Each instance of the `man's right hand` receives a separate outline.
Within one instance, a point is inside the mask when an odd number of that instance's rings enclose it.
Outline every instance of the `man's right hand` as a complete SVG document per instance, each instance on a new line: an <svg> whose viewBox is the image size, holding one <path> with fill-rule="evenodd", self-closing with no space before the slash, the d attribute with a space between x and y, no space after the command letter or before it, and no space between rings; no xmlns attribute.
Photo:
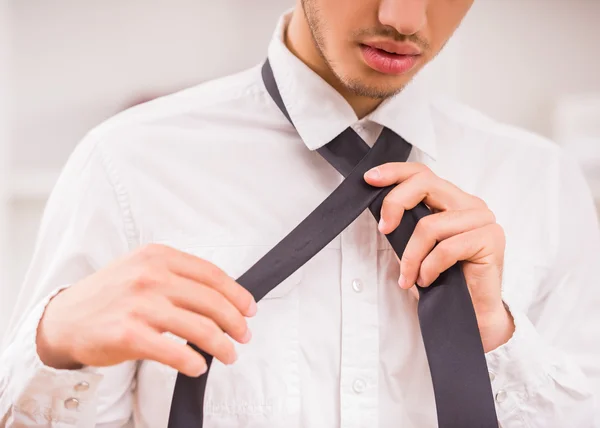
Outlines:
<svg viewBox="0 0 600 428"><path fill-rule="evenodd" d="M128 360L152 360L168 365L189 376L198 376L206 371L206 363L203 357L186 344L176 342L161 333L169 332L186 340L226 364L232 364L236 358L234 345L228 336L241 343L247 343L251 337L245 318L254 316L257 306L251 294L215 265L191 255L160 245L149 245L116 262L57 294L49 303L38 327L37 338L38 355L44 364L59 369L75 369L85 366L112 366Z"/></svg>

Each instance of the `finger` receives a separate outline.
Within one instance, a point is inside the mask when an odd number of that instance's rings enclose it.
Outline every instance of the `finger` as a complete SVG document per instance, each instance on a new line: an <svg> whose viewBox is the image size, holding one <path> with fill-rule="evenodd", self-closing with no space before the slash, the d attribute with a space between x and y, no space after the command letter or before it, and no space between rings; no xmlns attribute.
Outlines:
<svg viewBox="0 0 600 428"><path fill-rule="evenodd" d="M404 289L410 289L411 287L411 285L406 285L405 280L405 278L402 274L402 270L401 265L402 261L401 260L395 252L394 251L394 255L400 267L400 275L398 281L399 286ZM414 285L414 284L415 283L411 284Z"/></svg>
<svg viewBox="0 0 600 428"><path fill-rule="evenodd" d="M232 278L214 264L191 255L182 254L182 258L174 258L174 271L182 275L201 283L205 284L221 294L228 300L243 314L249 317L255 316L257 309L257 305L251 293L243 287Z"/></svg>
<svg viewBox="0 0 600 428"><path fill-rule="evenodd" d="M385 187L390 185L399 183L406 180L412 176L428 169L424 164L412 162L391 162L375 167L365 173L364 177L366 182L377 187Z"/></svg>
<svg viewBox="0 0 600 428"><path fill-rule="evenodd" d="M409 291L417 301L421 298L420 297L419 292L416 286L413 285L409 290Z"/></svg>
<svg viewBox="0 0 600 428"><path fill-rule="evenodd" d="M236 352L232 342L218 326L215 322L208 318L170 304L165 305L161 305L161 309L157 311L155 305L140 305L137 312L147 321L149 325L162 332L169 332L190 342L195 344L198 348L213 356L225 364L231 364L235 362L237 358Z"/></svg>
<svg viewBox="0 0 600 428"><path fill-rule="evenodd" d="M491 224L484 227L453 236L439 243L429 254L423 261L420 268L417 284L423 287L427 287L433 283L439 276L443 272L447 270L460 261L468 261L474 263L491 263L497 248L498 231L502 229L496 224Z"/></svg>
<svg viewBox="0 0 600 428"><path fill-rule="evenodd" d="M411 176L394 188L385 198L382 205L379 229L381 233L388 234L397 228L401 221L405 211L413 208L422 201L434 210L443 211L472 209L487 207L480 199L464 192L449 182L438 177L429 170L425 169Z"/></svg>
<svg viewBox="0 0 600 428"><path fill-rule="evenodd" d="M190 377L198 377L207 371L207 365L204 357L189 346L185 344L179 343L152 329L147 326L140 324L135 332L134 339L130 341L130 345L134 354L136 359L151 360L167 365Z"/></svg>
<svg viewBox="0 0 600 428"><path fill-rule="evenodd" d="M237 307L239 311L246 316L251 317L255 315L257 310L257 305L251 293L244 288L217 266L207 261L190 254L176 250L167 246L157 245L151 245L145 250L148 254L150 259L160 259L166 263L168 269L172 272L184 277L209 286L222 294Z"/></svg>
<svg viewBox="0 0 600 428"><path fill-rule="evenodd" d="M401 275L405 278L400 280L401 285L405 288L409 287L416 283L419 275L421 264L428 254L433 250L437 243L445 240L453 236L494 223L496 220L494 215L490 210L484 209L473 209L461 211L448 211L430 215L422 218L418 223L405 249L401 262Z"/></svg>
<svg viewBox="0 0 600 428"><path fill-rule="evenodd" d="M251 339L251 334L246 320L243 315L236 306L223 295L214 289L186 278L171 274L168 281L168 287L165 293L169 299L174 305L201 315L213 320L219 327L235 340L241 343L246 343Z"/></svg>

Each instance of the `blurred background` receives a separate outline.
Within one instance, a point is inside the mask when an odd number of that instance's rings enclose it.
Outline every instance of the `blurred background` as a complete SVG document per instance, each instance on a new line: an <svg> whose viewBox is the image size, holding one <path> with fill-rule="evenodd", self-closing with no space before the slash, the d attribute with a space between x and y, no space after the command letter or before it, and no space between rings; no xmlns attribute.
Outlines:
<svg viewBox="0 0 600 428"><path fill-rule="evenodd" d="M47 198L66 159L83 135L97 124L131 105L252 66L262 60L279 15L294 4L294 0L169 0L85 0L0 0L0 334L1 338L31 256L39 222ZM600 0L476 0L473 10L443 53L427 68L425 77L435 92L455 98L496 118L546 136L577 155L600 207Z"/></svg>

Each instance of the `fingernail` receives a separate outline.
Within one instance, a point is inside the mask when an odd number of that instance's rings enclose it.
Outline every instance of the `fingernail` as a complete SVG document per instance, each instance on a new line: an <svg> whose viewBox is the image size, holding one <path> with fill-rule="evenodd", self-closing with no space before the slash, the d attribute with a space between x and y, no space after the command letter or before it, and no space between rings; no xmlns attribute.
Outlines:
<svg viewBox="0 0 600 428"><path fill-rule="evenodd" d="M202 375L207 371L207 367L206 363L202 363L202 364L198 366L194 372L196 373L195 377L198 377Z"/></svg>
<svg viewBox="0 0 600 428"><path fill-rule="evenodd" d="M422 277L419 275L417 279L417 284L418 286L423 287L424 282L423 281Z"/></svg>
<svg viewBox="0 0 600 428"><path fill-rule="evenodd" d="M242 339L242 343L247 343L251 340L252 336L250 329L247 329L245 334L244 335Z"/></svg>
<svg viewBox="0 0 600 428"><path fill-rule="evenodd" d="M234 346L230 353L227 355L223 361L226 365L230 365L235 363L238 359L238 355L236 350Z"/></svg>
<svg viewBox="0 0 600 428"><path fill-rule="evenodd" d="M365 176L370 179L379 179L381 176L379 169L376 167L367 172Z"/></svg>
<svg viewBox="0 0 600 428"><path fill-rule="evenodd" d="M401 274L398 281L399 286L403 289L407 288L407 281L405 277Z"/></svg>
<svg viewBox="0 0 600 428"><path fill-rule="evenodd" d="M253 299L252 299L248 309L247 311L247 315L248 317L252 317L256 315L257 311L257 304L255 300Z"/></svg>
<svg viewBox="0 0 600 428"><path fill-rule="evenodd" d="M386 223L383 217L379 220L378 228L381 233L385 230L386 224Z"/></svg>

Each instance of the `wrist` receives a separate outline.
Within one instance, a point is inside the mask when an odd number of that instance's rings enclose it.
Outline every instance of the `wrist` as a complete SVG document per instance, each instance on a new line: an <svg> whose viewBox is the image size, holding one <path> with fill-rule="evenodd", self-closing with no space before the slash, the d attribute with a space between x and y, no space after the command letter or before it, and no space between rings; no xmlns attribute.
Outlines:
<svg viewBox="0 0 600 428"><path fill-rule="evenodd" d="M68 339L68 332L61 331L60 322L54 319L52 307L58 294L47 305L38 325L36 335L36 347L38 356L44 365L61 370L74 370L81 369L83 366L76 361L71 355L69 344L73 342Z"/></svg>
<svg viewBox="0 0 600 428"><path fill-rule="evenodd" d="M515 329L514 321L512 316L506 307L503 304L502 307L497 310L478 317L478 321L481 338L485 354L492 351L508 342L513 336Z"/></svg>

